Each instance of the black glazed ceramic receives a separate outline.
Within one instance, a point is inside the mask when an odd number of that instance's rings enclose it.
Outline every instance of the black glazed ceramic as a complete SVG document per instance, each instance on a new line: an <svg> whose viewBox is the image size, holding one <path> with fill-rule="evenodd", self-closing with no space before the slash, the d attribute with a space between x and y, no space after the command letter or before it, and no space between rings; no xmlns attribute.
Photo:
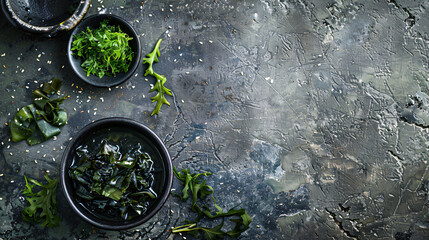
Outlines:
<svg viewBox="0 0 429 240"><path fill-rule="evenodd" d="M53 37L63 32L70 30L77 25L86 13L89 7L91 0L24 0L0 0L2 9L6 17L11 24L19 29L29 33L41 35L45 37Z"/></svg>
<svg viewBox="0 0 429 240"><path fill-rule="evenodd" d="M96 121L84 127L79 133L74 136L67 146L63 154L60 166L60 184L64 194L68 202L74 211L84 220L97 227L109 230L122 230L135 227L147 221L158 211L159 211L167 199L171 189L173 177L172 163L168 152L162 141L154 132L144 125L136 121L125 118L115 117L113 118L107 118ZM91 140L97 132L102 132L107 131L112 128L118 128L130 130L137 133L136 135L144 137L146 141L150 142L155 151L159 154L158 162L155 162L154 165L162 166L162 178L163 184L158 186L158 196L150 205L147 211L142 215L129 220L114 221L109 219L99 217L93 214L79 203L74 193L72 180L69 176L68 170L75 156L75 149L82 144Z"/></svg>
<svg viewBox="0 0 429 240"><path fill-rule="evenodd" d="M137 68L140 62L141 54L141 46L139 38L137 33L133 27L129 23L123 19L115 15L107 14L101 14L97 15L93 15L85 19L77 26L75 28L71 34L68 44L67 49L67 53L70 65L79 78L80 78L87 83L99 87L112 87L120 84L124 82L130 78L133 74ZM104 76L100 79L98 76L92 75L87 76L87 74L81 66L82 62L82 58L73 55L71 48L72 48L73 36L87 29L87 27L93 28L97 28L100 26L100 22L105 19L109 19L108 25L115 25L120 26L121 30L129 35L133 39L129 41L129 44L132 49L134 54L133 59L129 67L128 72L124 73L117 73L116 76Z"/></svg>

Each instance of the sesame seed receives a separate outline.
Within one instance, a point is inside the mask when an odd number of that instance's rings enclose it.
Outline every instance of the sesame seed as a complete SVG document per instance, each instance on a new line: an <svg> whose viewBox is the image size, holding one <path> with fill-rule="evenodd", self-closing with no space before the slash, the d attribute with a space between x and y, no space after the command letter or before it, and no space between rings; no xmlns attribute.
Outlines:
<svg viewBox="0 0 429 240"><path fill-rule="evenodd" d="M201 59L198 60L201 62L203 62L203 60Z"/></svg>
<svg viewBox="0 0 429 240"><path fill-rule="evenodd" d="M13 153L11 152L8 154L11 156L13 156Z"/></svg>
<svg viewBox="0 0 429 240"><path fill-rule="evenodd" d="M200 41L199 44L202 45L203 45L203 42Z"/></svg>
<svg viewBox="0 0 429 240"><path fill-rule="evenodd" d="M2 201L4 199L0 197L0 201Z"/></svg>
<svg viewBox="0 0 429 240"><path fill-rule="evenodd" d="M37 160L35 160L33 161L37 164L38 163Z"/></svg>
<svg viewBox="0 0 429 240"><path fill-rule="evenodd" d="M52 159L55 163L55 158L53 158Z"/></svg>
<svg viewBox="0 0 429 240"><path fill-rule="evenodd" d="M211 40L209 40L209 43L213 43L213 41Z"/></svg>
<svg viewBox="0 0 429 240"><path fill-rule="evenodd" d="M5 175L2 173L1 172L0 177L3 177Z"/></svg>
<svg viewBox="0 0 429 240"><path fill-rule="evenodd" d="M43 156L45 159L46 155L46 154L44 154Z"/></svg>
<svg viewBox="0 0 429 240"><path fill-rule="evenodd" d="M30 153L29 152L28 148L27 150L25 150L26 153Z"/></svg>
<svg viewBox="0 0 429 240"><path fill-rule="evenodd" d="M14 183L14 180L11 180L10 183Z"/></svg>

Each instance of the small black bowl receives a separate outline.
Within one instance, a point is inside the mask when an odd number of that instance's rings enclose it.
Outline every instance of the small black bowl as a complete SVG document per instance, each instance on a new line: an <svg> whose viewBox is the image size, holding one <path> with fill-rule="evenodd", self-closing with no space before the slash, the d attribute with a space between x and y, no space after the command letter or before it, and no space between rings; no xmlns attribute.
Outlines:
<svg viewBox="0 0 429 240"><path fill-rule="evenodd" d="M125 20L115 15L109 14L101 14L97 15L93 15L85 19L79 24L75 28L71 34L67 48L67 53L70 65L79 78L80 78L87 83L97 87L110 87L118 85L129 79L133 74L139 65L141 56L141 44L136 30ZM82 58L73 55L71 49L74 35L86 30L88 28L98 28L101 22L106 19L110 20L107 24L112 25L119 26L121 30L129 35L133 39L128 42L133 52L133 59L127 72L123 73L117 73L116 76L104 76L101 78L92 74L87 77L87 74L81 66L82 62Z"/></svg>
<svg viewBox="0 0 429 240"><path fill-rule="evenodd" d="M167 199L171 190L173 178L172 163L168 152L164 144L154 132L139 122L125 118L116 117L112 118L107 118L96 121L86 126L70 141L63 154L60 166L60 184L67 201L75 212L86 221L97 227L109 230L122 230L135 227L147 221L160 210ZM96 214L85 207L79 202L74 191L74 185L73 181L69 175L69 168L76 157L76 147L83 145L90 146L95 139L99 140L107 136L113 137L125 133L127 138L136 137L144 149L151 155L155 168L153 189L158 194L157 198L152 200L146 212L129 220L106 218Z"/></svg>
<svg viewBox="0 0 429 240"><path fill-rule="evenodd" d="M30 33L47 37L52 37L56 36L60 33L70 30L77 25L86 13L89 7L91 0L65 0L60 3L56 0L19 1L15 0L0 0L3 11L6 17L11 24L19 29Z"/></svg>

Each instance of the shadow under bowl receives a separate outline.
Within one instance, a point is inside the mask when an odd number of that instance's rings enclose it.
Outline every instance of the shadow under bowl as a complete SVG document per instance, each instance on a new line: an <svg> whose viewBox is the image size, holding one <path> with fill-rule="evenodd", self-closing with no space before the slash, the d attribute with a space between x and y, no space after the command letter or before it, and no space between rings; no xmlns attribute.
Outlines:
<svg viewBox="0 0 429 240"><path fill-rule="evenodd" d="M100 14L96 15L93 15L85 19L79 24L74 29L70 36L67 48L67 53L69 62L73 70L80 79L89 84L98 87L112 87L121 84L130 78L134 73L138 67L141 57L141 44L136 30L125 20L115 15L109 14ZM109 20L107 25L115 26L119 26L121 30L133 38L128 42L133 52L133 58L127 72L123 73L118 73L114 76L104 76L101 78L91 74L88 76L82 66L83 60L81 57L74 56L72 50L73 37L81 32L86 30L88 26L91 29L100 27L100 23L107 18Z"/></svg>
<svg viewBox="0 0 429 240"><path fill-rule="evenodd" d="M107 118L96 121L84 127L68 144L63 154L60 165L60 185L67 200L72 209L84 220L97 227L109 230L123 230L135 227L145 222L155 215L162 207L166 201L171 190L173 178L172 162L168 152L165 146L161 140L154 132L144 125L136 121L126 118L115 117L113 118ZM69 174L69 169L77 157L76 152L77 147L84 145L88 146L88 151L91 151L91 145L109 137L117 138L122 135L122 138L133 139L141 144L143 151L148 153L153 161L154 171L154 182L152 188L157 194L157 198L151 200L146 212L141 215L138 215L129 220L122 220L119 215L115 218L102 216L103 215L90 210L80 201L75 193L75 185ZM99 149L92 149L93 152Z"/></svg>
<svg viewBox="0 0 429 240"><path fill-rule="evenodd" d="M57 0L29 0L25 1L21 0L0 0L3 12L10 23L14 26L23 31L48 37L53 37L63 32L70 30L77 25L86 13L89 7L91 0L62 0L60 5Z"/></svg>

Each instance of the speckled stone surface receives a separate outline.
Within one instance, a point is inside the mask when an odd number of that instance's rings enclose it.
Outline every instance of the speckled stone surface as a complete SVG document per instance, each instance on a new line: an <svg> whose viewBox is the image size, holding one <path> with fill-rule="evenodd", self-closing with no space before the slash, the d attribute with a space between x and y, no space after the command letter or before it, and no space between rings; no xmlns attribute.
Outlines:
<svg viewBox="0 0 429 240"><path fill-rule="evenodd" d="M429 135L429 1L385 0L364 1L334 0L235 0L149 1L94 0L87 16L100 12L120 15L131 23L141 35L143 54L149 53L159 38L163 38L160 61L153 67L168 78L166 86L172 90L171 107L163 106L159 116L149 117L155 106L149 99L155 94L149 92L153 78L143 76L145 66L141 65L133 78L116 88L104 89L86 85L73 74L65 55L67 34L54 39L47 39L25 34L15 29L0 15L0 124L0 239L179 239L192 237L171 234L170 229L193 216L188 205L171 195L163 209L148 222L134 229L117 232L104 231L86 224L69 208L62 193L58 191L59 215L63 219L59 227L48 229L22 221L20 212L26 203L22 196L25 175L39 179L47 169L52 176L57 176L62 150L74 134L91 121L112 116L129 117L145 124L155 131L166 144L176 167L216 173L207 181L214 186L217 202L225 209L241 204L253 218L250 228L239 239L429 239L428 193L429 185L428 157ZM71 97L63 104L70 117L58 138L30 148L25 142L11 143L7 123L11 121L17 109L31 103L31 91L54 77L64 79L63 90ZM176 180L173 188L181 189Z"/></svg>

